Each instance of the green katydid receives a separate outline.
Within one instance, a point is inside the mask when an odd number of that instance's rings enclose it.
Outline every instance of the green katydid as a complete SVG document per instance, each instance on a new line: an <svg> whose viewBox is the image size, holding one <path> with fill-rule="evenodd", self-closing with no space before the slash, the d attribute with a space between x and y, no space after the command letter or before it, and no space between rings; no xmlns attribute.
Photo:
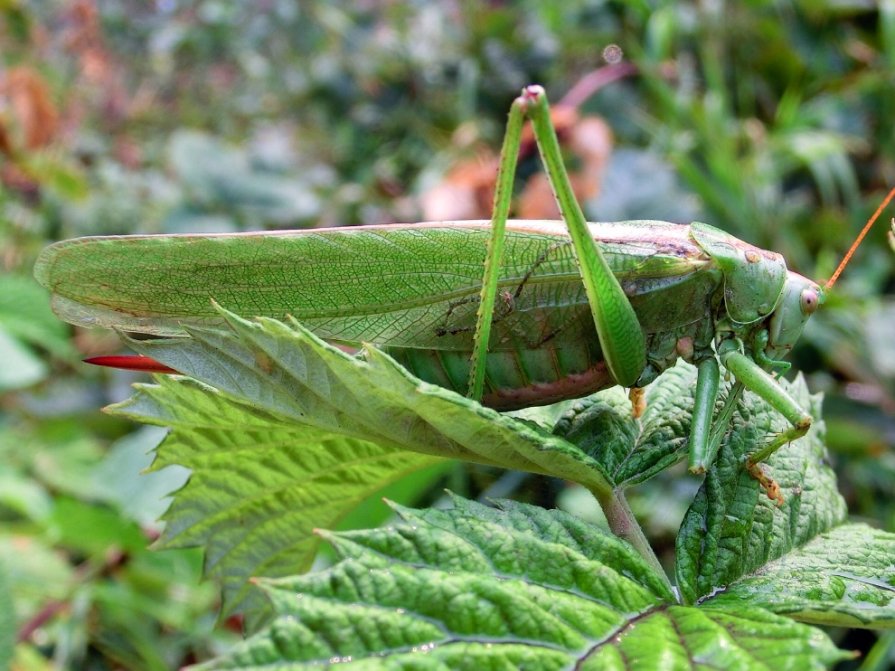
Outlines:
<svg viewBox="0 0 895 671"><path fill-rule="evenodd" d="M690 470L701 473L712 463L743 388L755 392L787 419L792 426L750 456L750 469L782 445L807 433L811 419L767 371L787 369L782 360L800 336L803 326L824 299L824 288L788 270L780 254L758 249L708 225L644 221L587 224L567 178L543 89L530 85L512 105L503 148L491 222L452 222L240 234L94 237L59 242L43 251L35 270L36 278L54 294L54 309L67 322L161 335L182 335L185 327L219 321L211 299L241 315L281 317L291 314L325 340L350 345L366 342L381 346L419 378L464 393L498 409L513 409L582 396L610 386L644 387L680 357L697 365L698 376L690 441ZM564 222L507 221L522 126L526 116L531 122ZM719 386L719 361L737 380L717 417L712 420ZM894 189L867 225L867 229L895 195Z"/></svg>

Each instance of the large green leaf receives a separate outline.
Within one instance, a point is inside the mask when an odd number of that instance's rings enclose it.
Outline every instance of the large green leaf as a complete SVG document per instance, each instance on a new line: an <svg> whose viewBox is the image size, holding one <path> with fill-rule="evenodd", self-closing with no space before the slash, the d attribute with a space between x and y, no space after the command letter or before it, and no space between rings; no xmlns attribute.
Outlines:
<svg viewBox="0 0 895 671"><path fill-rule="evenodd" d="M895 621L895 534L871 528L862 524L848 524L819 535L804 546L769 563L753 574L745 576L711 599L711 604L735 608L745 604L759 606L807 622L846 627L894 628Z"/></svg>
<svg viewBox="0 0 895 671"><path fill-rule="evenodd" d="M783 499L782 506L766 496L759 482L744 467L745 456L788 426L783 418L755 395L746 393L739 404L716 462L708 474L683 522L677 540L677 581L685 602L691 602L764 567L843 522L847 513L845 502L837 490L835 476L828 463L824 441L825 427L820 415L821 395L810 395L800 375L793 384L782 382L792 395L815 419L807 436L782 447L762 467L766 475L778 482Z"/></svg>
<svg viewBox="0 0 895 671"><path fill-rule="evenodd" d="M318 526L335 526L351 510L385 484L432 463L435 458L300 425L228 397L189 379L161 379L158 386L141 386L136 397L118 406L116 411L142 421L170 426L173 430L157 451L154 471L176 463L193 471L187 484L174 494L173 501L164 518L167 522L161 542L164 547L204 546L206 554L206 572L221 579L224 592L224 613L242 609L251 615L263 605L250 590L247 579L254 575L287 575L309 569L320 541L312 533Z"/></svg>
<svg viewBox="0 0 895 671"><path fill-rule="evenodd" d="M672 605L673 598L662 581L627 544L567 514L504 501L497 510L457 498L451 510L399 511L403 522L388 528L327 536L343 560L328 571L298 577L259 581L278 614L272 625L223 658L201 667L207 669L301 669L339 662L347 668L380 669L614 669L635 670L717 668L756 669L819 669L847 657L820 631L757 608L688 607Z"/></svg>
<svg viewBox="0 0 895 671"><path fill-rule="evenodd" d="M313 528L334 526L374 492L447 456L559 476L582 483L600 495L650 476L682 456L687 431L693 370L682 365L667 372L648 391L648 409L640 420L632 420L627 399L613 390L574 405L556 427L584 449L548 432L549 421L525 421L497 413L443 389L419 381L372 347L353 357L324 343L298 324L289 326L271 319L247 321L226 313L230 331L196 329L191 338L135 343L136 348L196 378L160 378L158 385L142 385L134 398L115 409L136 419L172 427L172 434L160 448L154 468L177 464L192 469L191 481L174 496L163 541L166 546L205 546L208 571L224 580L225 612L240 609L256 617L262 608L247 580L252 576L279 577L308 569L319 544ZM765 497L758 482L743 469L741 456L785 425L779 415L754 396L745 396L717 461L682 526L677 573L682 596L689 602L758 572L844 520L845 508L829 468L824 465L823 430L818 403L799 380L790 390L817 418L808 437L780 451L765 466L783 487L786 502L780 509ZM889 617L881 612L863 616L878 622Z"/></svg>

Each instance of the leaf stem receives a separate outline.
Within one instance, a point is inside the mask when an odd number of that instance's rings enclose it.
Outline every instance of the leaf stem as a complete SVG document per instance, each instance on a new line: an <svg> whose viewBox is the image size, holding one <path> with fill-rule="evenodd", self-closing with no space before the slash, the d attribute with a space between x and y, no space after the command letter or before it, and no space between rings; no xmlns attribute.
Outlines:
<svg viewBox="0 0 895 671"><path fill-rule="evenodd" d="M615 488L608 492L591 490L601 507L607 519L610 529L615 535L631 544L668 586L672 593L677 594L666 573L636 519L624 495L624 490Z"/></svg>

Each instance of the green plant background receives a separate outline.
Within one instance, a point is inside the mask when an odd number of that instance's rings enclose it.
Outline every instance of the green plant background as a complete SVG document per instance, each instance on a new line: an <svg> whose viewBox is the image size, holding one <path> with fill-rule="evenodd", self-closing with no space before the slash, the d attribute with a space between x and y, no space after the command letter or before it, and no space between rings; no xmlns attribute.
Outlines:
<svg viewBox="0 0 895 671"><path fill-rule="evenodd" d="M238 640L239 621L217 622L217 586L200 580L202 558L194 551L150 551L165 493L182 484L186 473L173 468L138 477L161 434L100 413L100 406L128 397L132 374L85 369L81 356L116 349L116 339L105 333L72 332L54 318L29 272L39 248L54 240L88 234L243 230L420 220L420 197L478 142L498 147L510 101L524 84L540 82L556 100L587 74L605 65L606 48L615 44L639 72L596 92L580 111L605 118L616 140L599 195L584 204L590 219L654 218L684 222L699 218L785 256L791 268L811 278L827 278L859 228L895 181L895 3L819 2L690 3L686 2L415 2L399 3L267 2L79 0L30 2L0 1L0 75L26 70L44 84L57 121L47 141L27 147L28 125L9 90L0 90L0 119L17 150L0 155L0 582L11 586L11 604L0 604L0 651L8 635L29 634L15 652L16 668L172 668L218 655ZM879 225L791 356L813 392L824 391L829 447L851 515L895 531L891 493L895 488L895 309L891 250ZM438 500L445 485L462 496L505 496L594 516L588 497L560 481L459 464L398 487L389 497L417 505ZM674 537L698 481L674 470L630 492L631 502L665 560L672 556ZM884 665L893 639L868 632L833 631L839 646L871 650ZM367 528L389 517L386 507L372 503L344 525Z"/></svg>

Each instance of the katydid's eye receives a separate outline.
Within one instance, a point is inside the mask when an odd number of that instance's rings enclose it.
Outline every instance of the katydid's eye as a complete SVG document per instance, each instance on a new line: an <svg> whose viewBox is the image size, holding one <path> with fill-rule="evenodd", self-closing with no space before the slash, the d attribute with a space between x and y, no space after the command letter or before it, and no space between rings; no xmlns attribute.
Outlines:
<svg viewBox="0 0 895 671"><path fill-rule="evenodd" d="M801 301L801 309L804 315L811 315L816 311L819 304L819 300L818 293L813 289L806 289L802 291L800 299Z"/></svg>

